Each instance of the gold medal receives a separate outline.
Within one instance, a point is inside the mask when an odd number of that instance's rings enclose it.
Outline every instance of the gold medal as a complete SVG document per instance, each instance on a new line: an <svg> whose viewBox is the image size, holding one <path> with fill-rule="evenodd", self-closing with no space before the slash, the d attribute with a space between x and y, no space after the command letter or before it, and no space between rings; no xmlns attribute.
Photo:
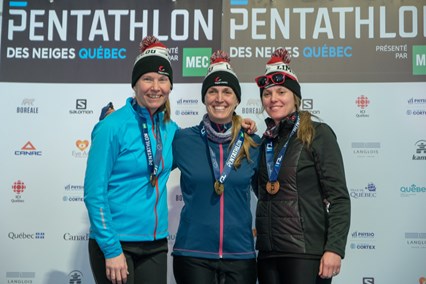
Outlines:
<svg viewBox="0 0 426 284"><path fill-rule="evenodd" d="M155 175L151 174L150 177L150 182L153 187L155 187L157 179L157 177Z"/></svg>
<svg viewBox="0 0 426 284"><path fill-rule="evenodd" d="M268 181L266 185L266 190L269 194L274 195L279 191L280 185L278 181L272 182Z"/></svg>
<svg viewBox="0 0 426 284"><path fill-rule="evenodd" d="M214 186L214 187L216 194L221 195L224 191L224 184L220 183L219 181L215 181Z"/></svg>

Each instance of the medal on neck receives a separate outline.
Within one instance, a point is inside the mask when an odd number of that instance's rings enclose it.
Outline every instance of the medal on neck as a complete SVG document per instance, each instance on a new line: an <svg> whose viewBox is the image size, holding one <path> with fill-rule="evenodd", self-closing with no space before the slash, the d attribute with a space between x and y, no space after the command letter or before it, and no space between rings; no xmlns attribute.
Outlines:
<svg viewBox="0 0 426 284"><path fill-rule="evenodd" d="M224 184L227 177L231 171L237 156L242 147L244 140L244 131L240 130L237 141L235 142L230 151L226 161L223 169L221 170L217 160L216 155L210 145L206 133L204 125L201 130L201 134L205 139L209 150L211 161L213 166L213 170L215 178L214 189L217 195L222 195L225 188Z"/></svg>
<svg viewBox="0 0 426 284"><path fill-rule="evenodd" d="M156 133L155 137L156 143L156 149L155 158L153 157L152 146L150 138L148 132L148 128L146 120L138 111L138 107L135 98L132 103L134 108L140 119L140 125L142 137L145 147L145 153L147 158L148 164L148 169L151 174L149 179L152 186L155 187L158 179L158 171L162 158L162 143L159 122L160 124L158 114L155 118L155 127Z"/></svg>
<svg viewBox="0 0 426 284"><path fill-rule="evenodd" d="M300 120L298 114L296 120L296 121L290 134L286 142L280 151L274 164L273 160L274 152L274 148L272 139L269 139L268 143L266 144L265 151L266 162L269 180L266 184L266 190L270 195L274 195L278 193L280 189L280 184L278 180L278 174L288 146L288 144L292 136L296 133L299 126L299 122Z"/></svg>

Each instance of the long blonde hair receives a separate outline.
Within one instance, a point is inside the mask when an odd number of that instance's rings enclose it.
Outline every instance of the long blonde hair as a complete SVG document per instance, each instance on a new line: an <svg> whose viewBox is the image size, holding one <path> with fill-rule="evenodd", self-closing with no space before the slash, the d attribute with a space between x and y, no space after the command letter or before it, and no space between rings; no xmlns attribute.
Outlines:
<svg viewBox="0 0 426 284"><path fill-rule="evenodd" d="M236 158L234 163L234 167L237 168L241 165L241 161L245 158L249 161L251 161L250 157L250 153L249 151L251 147L255 147L260 146L251 138L252 137L245 132L244 133L244 141L242 147L242 148ZM230 145L233 145L237 139L240 131L242 122L242 118L238 115L233 115L232 120L232 139Z"/></svg>
<svg viewBox="0 0 426 284"><path fill-rule="evenodd" d="M297 110L299 115L300 121L299 127L297 133L297 138L302 141L302 142L305 146L309 148L311 145L313 141L315 134L315 130L313 126L312 119L313 115L309 112L300 110L301 100L298 96L294 95L295 101L296 110Z"/></svg>

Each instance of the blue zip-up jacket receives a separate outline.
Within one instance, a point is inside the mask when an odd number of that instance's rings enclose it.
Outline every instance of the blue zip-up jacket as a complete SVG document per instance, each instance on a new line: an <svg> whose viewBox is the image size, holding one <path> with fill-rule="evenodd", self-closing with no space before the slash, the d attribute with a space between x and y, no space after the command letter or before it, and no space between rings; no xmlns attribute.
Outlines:
<svg viewBox="0 0 426 284"><path fill-rule="evenodd" d="M184 202L181 214L179 226L173 251L173 256L186 256L213 259L251 259L256 257L252 227L252 216L250 208L252 178L254 179L257 170L259 147L251 148L250 153L250 162L244 159L238 169L233 168L224 183L224 193L220 196L215 193L214 186L215 180L208 147L204 138L200 133L203 123L198 126L182 129L177 132L173 142L173 148L174 162L181 172L180 184ZM228 156L229 150L229 144L217 144L210 141L209 143L216 155L221 172ZM256 135L251 136L256 143L260 144L260 138Z"/></svg>
<svg viewBox="0 0 426 284"><path fill-rule="evenodd" d="M120 241L150 241L168 237L168 216L166 184L172 167L172 140L178 127L175 122L163 122L164 113L160 112L152 117L146 108L139 108L141 115L145 117L154 157L156 150L155 127L157 115L159 119L160 130L163 147L162 158L159 169L159 176L157 186L152 186L149 179L150 175L140 124L141 118L132 106L132 98L127 98L126 105L109 115L95 126L92 135L92 142L88 158L84 186L84 200L88 211L91 226L90 231L90 237L96 240L104 254L105 258L115 257L122 253Z"/></svg>

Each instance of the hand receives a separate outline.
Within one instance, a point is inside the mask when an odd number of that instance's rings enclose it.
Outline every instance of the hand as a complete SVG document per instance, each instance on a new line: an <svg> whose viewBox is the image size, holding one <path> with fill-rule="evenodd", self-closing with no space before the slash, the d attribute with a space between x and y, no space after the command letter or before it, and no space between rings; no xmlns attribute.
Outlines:
<svg viewBox="0 0 426 284"><path fill-rule="evenodd" d="M109 103L105 106L102 108L101 113L99 119L100 120L102 120L111 113L115 111L114 107L111 101L110 103Z"/></svg>
<svg viewBox="0 0 426 284"><path fill-rule="evenodd" d="M323 255L320 261L320 265L319 274L320 277L325 279L333 277L339 274L341 266L341 256L333 252L327 251L323 254Z"/></svg>
<svg viewBox="0 0 426 284"><path fill-rule="evenodd" d="M122 253L116 257L105 259L106 267L106 275L108 279L109 280L114 284L123 284L127 282L127 275L129 274L126 259L123 253Z"/></svg>
<svg viewBox="0 0 426 284"><path fill-rule="evenodd" d="M256 122L249 118L244 118L241 125L244 130L249 134L253 134L257 131L257 127Z"/></svg>

